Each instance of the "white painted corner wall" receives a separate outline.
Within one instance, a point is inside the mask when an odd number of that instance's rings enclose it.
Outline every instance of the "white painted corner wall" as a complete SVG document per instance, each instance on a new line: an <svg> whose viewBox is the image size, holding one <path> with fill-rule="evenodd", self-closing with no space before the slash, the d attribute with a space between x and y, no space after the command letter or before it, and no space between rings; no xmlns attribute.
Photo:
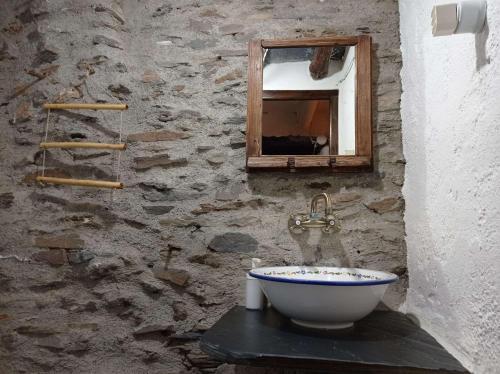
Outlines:
<svg viewBox="0 0 500 374"><path fill-rule="evenodd" d="M403 67L401 74L403 92L401 106L404 154L407 162L403 192L406 203L405 222L407 235L409 284L406 307L408 313L413 313L424 327L473 373L500 373L500 28L500 1L488 0L488 27L479 35L465 34L433 38L430 26L432 5L447 1L425 0L400 0L400 24Z"/></svg>
<svg viewBox="0 0 500 374"><path fill-rule="evenodd" d="M355 155L355 131L353 131L355 126L356 102L356 48L351 46L347 48L347 53L345 57L341 75L343 78L339 81L338 90L339 88L338 105L338 154L343 155Z"/></svg>

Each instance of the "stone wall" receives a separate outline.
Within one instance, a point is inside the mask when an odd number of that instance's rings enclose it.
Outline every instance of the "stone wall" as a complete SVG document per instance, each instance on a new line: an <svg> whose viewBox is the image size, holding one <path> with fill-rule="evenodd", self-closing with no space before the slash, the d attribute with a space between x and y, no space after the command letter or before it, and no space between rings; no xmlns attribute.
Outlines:
<svg viewBox="0 0 500 374"><path fill-rule="evenodd" d="M3 373L108 373L250 372L248 368L236 368L214 362L198 349L198 337L232 306L243 303L244 277L252 257L261 257L266 264L331 264L364 267L397 272L403 279L388 291L385 302L396 309L403 300L406 287L406 259L401 190L404 175L399 114L400 84L399 18L397 1L167 1L11 0L0 4L0 108L3 120L0 150L0 357ZM358 174L301 173L245 173L245 140L247 41L252 38L295 37L371 33L374 43L374 84L375 172ZM104 190L36 185L33 178L41 171L42 156L38 147L47 115L41 103L52 102L125 102L131 107L123 116L129 146L122 156L120 176L127 188L113 193ZM49 140L116 141L119 133L119 112L52 111ZM116 156L106 151L50 150L46 156L47 175L81 178L115 178ZM322 192L332 192L342 227L332 236L314 232L296 238L287 231L288 214L307 210L312 195Z"/></svg>

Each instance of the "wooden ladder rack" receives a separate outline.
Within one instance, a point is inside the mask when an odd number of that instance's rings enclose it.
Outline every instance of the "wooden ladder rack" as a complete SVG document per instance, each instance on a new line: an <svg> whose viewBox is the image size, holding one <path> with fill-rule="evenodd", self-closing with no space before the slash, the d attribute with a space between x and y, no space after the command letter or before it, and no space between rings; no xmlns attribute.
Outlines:
<svg viewBox="0 0 500 374"><path fill-rule="evenodd" d="M40 182L45 183L76 186L93 187L109 188L116 189L123 189L123 183L119 182L97 180L77 179L63 178L49 177L39 176L35 179Z"/></svg>
<svg viewBox="0 0 500 374"><path fill-rule="evenodd" d="M80 142L42 142L39 147L44 149L51 148L60 148L64 149L77 148L103 149L120 150L126 150L126 144L122 143L116 144L102 143Z"/></svg>
<svg viewBox="0 0 500 374"><path fill-rule="evenodd" d="M95 110L124 110L128 109L128 105L126 104L92 103L47 103L42 105L44 109L62 110L69 109L74 109Z"/></svg>
<svg viewBox="0 0 500 374"><path fill-rule="evenodd" d="M124 184L118 181L113 181L78 179L67 178L45 177L45 156L46 150L50 148L71 149L76 148L99 149L107 149L121 151L126 150L126 143L121 143L122 127L123 122L121 113L120 118L120 124L119 143L105 143L83 142L47 142L48 130L50 113L50 109L57 110L84 109L85 110L117 110L122 111L128 109L128 105L124 104L94 103L45 103L43 108L48 110L45 131L45 141L40 143L40 147L43 151L42 175L36 177L37 182L64 185L105 188L118 189L122 189ZM117 180L120 164L120 155L119 153L117 167Z"/></svg>

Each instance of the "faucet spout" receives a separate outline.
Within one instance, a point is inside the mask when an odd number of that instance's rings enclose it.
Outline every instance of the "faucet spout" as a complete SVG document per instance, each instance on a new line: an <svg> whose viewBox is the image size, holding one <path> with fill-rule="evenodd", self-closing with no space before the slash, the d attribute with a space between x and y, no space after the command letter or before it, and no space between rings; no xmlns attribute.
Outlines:
<svg viewBox="0 0 500 374"><path fill-rule="evenodd" d="M317 216L318 212L317 207L319 201L322 200L324 201L325 211L324 215L325 217L331 214L332 208L332 204L330 195L326 193L323 193L313 196L311 203L311 216Z"/></svg>

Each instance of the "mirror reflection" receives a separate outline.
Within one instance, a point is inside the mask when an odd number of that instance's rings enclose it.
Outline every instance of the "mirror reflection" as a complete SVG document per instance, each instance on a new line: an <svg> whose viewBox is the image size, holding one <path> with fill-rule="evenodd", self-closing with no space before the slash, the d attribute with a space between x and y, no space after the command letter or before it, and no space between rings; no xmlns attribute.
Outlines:
<svg viewBox="0 0 500 374"><path fill-rule="evenodd" d="M307 48L276 48L264 50L262 139L262 155L355 155L356 46L334 46Z"/></svg>

